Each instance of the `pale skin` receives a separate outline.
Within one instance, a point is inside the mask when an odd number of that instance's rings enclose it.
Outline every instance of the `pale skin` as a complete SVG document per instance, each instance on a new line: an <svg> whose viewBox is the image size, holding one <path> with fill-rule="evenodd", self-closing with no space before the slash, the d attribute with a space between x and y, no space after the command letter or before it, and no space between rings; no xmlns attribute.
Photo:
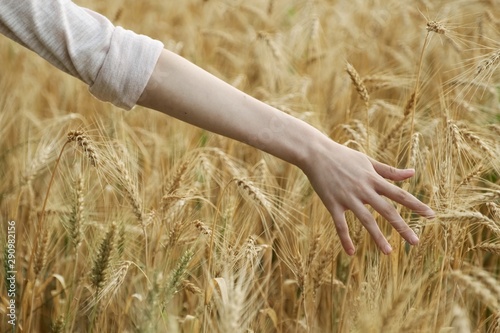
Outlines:
<svg viewBox="0 0 500 333"><path fill-rule="evenodd" d="M366 205L370 205L393 226L408 243L417 246L419 239L402 218L394 206L386 198L403 205L424 217L433 218L435 214L432 209L407 192L386 180L399 181L412 177L416 172L411 169L397 169L372 159L365 155L335 142L310 125L276 109L244 93L212 75L183 58L167 50L163 50L144 92L139 100L138 104L164 113L186 122L224 136L243 142L295 165L303 171L333 218L336 229L345 252L350 255L355 254L355 248L350 237L344 213L350 209L368 231L381 251L386 254L391 253L392 249Z"/></svg>

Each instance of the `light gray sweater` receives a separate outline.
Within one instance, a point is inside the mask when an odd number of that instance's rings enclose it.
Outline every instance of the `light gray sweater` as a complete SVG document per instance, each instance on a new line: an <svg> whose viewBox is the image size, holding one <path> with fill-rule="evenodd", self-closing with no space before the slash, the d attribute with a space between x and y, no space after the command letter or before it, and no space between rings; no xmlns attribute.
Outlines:
<svg viewBox="0 0 500 333"><path fill-rule="evenodd" d="M163 44L146 36L115 26L105 17L95 12L78 6L69 0L0 0L0 33L12 39L35 52L60 69L78 78L88 84L90 92L99 99L110 102L121 108L130 109L134 106L144 90L163 48Z"/></svg>

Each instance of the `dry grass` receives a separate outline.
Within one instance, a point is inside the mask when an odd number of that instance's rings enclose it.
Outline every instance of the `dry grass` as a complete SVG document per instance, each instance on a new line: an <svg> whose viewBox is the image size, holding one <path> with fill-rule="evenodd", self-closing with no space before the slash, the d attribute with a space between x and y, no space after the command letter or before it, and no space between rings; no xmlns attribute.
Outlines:
<svg viewBox="0 0 500 333"><path fill-rule="evenodd" d="M17 311L19 332L498 332L500 328L500 98L499 43L500 21L494 17L495 1L311 1L259 0L248 3L228 0L146 1L79 1L116 20L122 26L162 40L166 46L245 91L316 126L336 140L394 166L416 168L416 177L400 185L437 210L438 217L430 222L399 206L399 212L421 238L419 247L408 247L380 216L375 216L395 252L384 257L351 213L346 216L357 251L353 258L343 253L329 215L300 170L248 146L206 132L140 107L126 113L92 98L83 84L54 69L36 56L4 38L0 39L0 89L0 192L1 246L6 248L7 220L16 220ZM1 280L0 314L6 319L7 308L6 279ZM11 329L2 319L0 331Z"/></svg>

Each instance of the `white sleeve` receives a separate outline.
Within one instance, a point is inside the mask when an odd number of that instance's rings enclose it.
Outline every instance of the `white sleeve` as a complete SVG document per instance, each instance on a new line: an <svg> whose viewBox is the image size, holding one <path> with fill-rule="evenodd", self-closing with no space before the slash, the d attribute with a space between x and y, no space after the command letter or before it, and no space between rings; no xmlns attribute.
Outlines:
<svg viewBox="0 0 500 333"><path fill-rule="evenodd" d="M104 101L110 102L121 108L130 109L134 106L144 90L163 48L163 43L114 25L105 17L93 11L80 7L68 0L0 0L0 32L35 52L60 69L78 78L88 84L93 95Z"/></svg>

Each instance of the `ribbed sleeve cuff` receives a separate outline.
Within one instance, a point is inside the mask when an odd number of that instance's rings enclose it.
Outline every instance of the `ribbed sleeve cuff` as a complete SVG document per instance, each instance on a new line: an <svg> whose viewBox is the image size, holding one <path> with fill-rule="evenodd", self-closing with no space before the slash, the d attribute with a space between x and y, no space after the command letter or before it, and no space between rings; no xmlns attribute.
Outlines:
<svg viewBox="0 0 500 333"><path fill-rule="evenodd" d="M103 64L93 84L89 89L92 94L99 99L113 104L118 107L128 110L133 109L144 90L152 74L159 57L164 47L163 43L146 36L137 34L129 30L126 30L120 27L116 27L113 32L109 49Z"/></svg>

